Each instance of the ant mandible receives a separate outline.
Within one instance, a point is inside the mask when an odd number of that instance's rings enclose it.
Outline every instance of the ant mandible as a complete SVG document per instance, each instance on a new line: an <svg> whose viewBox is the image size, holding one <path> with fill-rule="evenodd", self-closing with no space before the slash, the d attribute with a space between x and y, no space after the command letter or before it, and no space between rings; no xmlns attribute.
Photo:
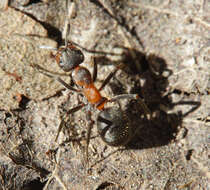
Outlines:
<svg viewBox="0 0 210 190"><path fill-rule="evenodd" d="M150 110L148 109L146 105L140 97L136 94L124 94L118 95L110 99L102 96L100 92L109 82L119 69L121 69L125 66L123 64L119 64L106 78L103 82L100 88L97 89L94 84L97 77L97 64L93 61L94 64L93 77L92 77L90 72L87 68L79 65L84 61L84 55L81 50L75 47L72 42L67 42L67 36L65 33L65 45L57 49L54 57L58 65L63 71L67 72L71 72L70 76L77 88L73 88L72 86L68 84L59 77L56 77L48 73L44 72L42 68L38 65L32 65L42 73L48 77L52 78L56 80L68 89L77 93L82 94L86 98L88 103L82 103L66 112L65 115L67 116L74 113L84 107L88 108L87 109L86 117L87 117L88 124L86 144L86 158L88 161L88 145L89 145L91 129L94 122L91 118L91 108L94 108L100 111L99 112L97 118L97 128L100 135L103 141L109 145L114 146L118 146L127 144L131 139L134 135L130 121L126 114L120 107L110 107L106 108L107 103L117 101L121 99L136 99L142 107L144 111L145 115L150 114ZM60 131L62 127L62 120L58 130ZM69 24L67 24L66 30L69 30ZM55 139L57 140L59 131ZM68 1L67 3L67 9L68 7ZM53 49L52 47L47 49Z"/></svg>

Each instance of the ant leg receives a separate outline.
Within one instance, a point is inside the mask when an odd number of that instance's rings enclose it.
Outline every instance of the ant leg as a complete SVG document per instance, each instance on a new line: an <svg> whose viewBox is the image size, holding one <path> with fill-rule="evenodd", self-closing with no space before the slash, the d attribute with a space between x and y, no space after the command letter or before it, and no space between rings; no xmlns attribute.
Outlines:
<svg viewBox="0 0 210 190"><path fill-rule="evenodd" d="M67 117L67 116L72 114L78 111L83 107L85 106L85 104L81 104L73 108L66 112L63 118L62 119L60 124L59 125L57 133L55 140L56 143L57 141L57 140L59 136L60 132L62 129L64 125L65 121L65 120Z"/></svg>
<svg viewBox="0 0 210 190"><path fill-rule="evenodd" d="M88 122L87 137L86 141L86 145L85 149L86 155L87 166L89 167L88 151L89 141L90 143L91 130L94 123L94 122L91 118L91 112L89 109L87 115L86 113L86 118Z"/></svg>
<svg viewBox="0 0 210 190"><path fill-rule="evenodd" d="M45 70L43 71L42 67L38 66L40 65L34 64L33 67L38 70L38 72L42 73L44 75L57 81L63 85L63 86L72 91L79 92L81 91L78 89L76 89L71 86L64 81L59 77L57 77L47 73L45 73L46 71Z"/></svg>
<svg viewBox="0 0 210 190"><path fill-rule="evenodd" d="M145 115L149 120L151 116L151 112L150 110L144 102L143 99L142 99L136 94L120 94L122 95L118 95L110 99L109 102L118 101L120 99L126 99L124 98L129 99L134 99L138 101L138 102L141 106L144 112ZM149 115L149 118L146 116Z"/></svg>
<svg viewBox="0 0 210 190"><path fill-rule="evenodd" d="M37 64L30 64L30 66L38 70L41 70L45 72L50 73L54 75L65 76L69 76L69 74L65 73L61 73L50 71L41 66Z"/></svg>
<svg viewBox="0 0 210 190"><path fill-rule="evenodd" d="M126 66L123 64L119 64L106 78L103 82L100 88L99 87L99 91L100 91L108 84L111 79L116 73L118 70L123 68Z"/></svg>
<svg viewBox="0 0 210 190"><path fill-rule="evenodd" d="M93 82L95 82L97 78L97 70L98 72L97 68L97 64L94 59L95 58L91 56L91 61L93 64L93 75L92 79L93 77Z"/></svg>
<svg viewBox="0 0 210 190"><path fill-rule="evenodd" d="M63 85L63 86L72 91L79 92L81 91L72 87L64 81L59 77L58 77L55 79Z"/></svg>

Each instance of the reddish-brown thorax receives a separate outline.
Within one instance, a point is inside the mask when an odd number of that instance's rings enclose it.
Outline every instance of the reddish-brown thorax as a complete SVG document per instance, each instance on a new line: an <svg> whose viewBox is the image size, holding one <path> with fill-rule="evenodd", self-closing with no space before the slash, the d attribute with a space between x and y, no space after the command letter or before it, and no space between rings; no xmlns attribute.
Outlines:
<svg viewBox="0 0 210 190"><path fill-rule="evenodd" d="M92 80L90 72L86 68L81 66L77 66L72 73L72 76L75 83L80 87L81 87L82 91L84 95L87 99L89 103L95 105L97 109L101 110L104 109L104 105L107 101L107 99L101 96L100 92L99 91L95 86Z"/></svg>

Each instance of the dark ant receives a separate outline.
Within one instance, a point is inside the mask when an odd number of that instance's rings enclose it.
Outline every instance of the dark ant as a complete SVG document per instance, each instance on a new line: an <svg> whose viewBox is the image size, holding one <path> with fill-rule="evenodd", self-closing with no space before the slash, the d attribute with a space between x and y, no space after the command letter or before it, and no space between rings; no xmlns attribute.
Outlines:
<svg viewBox="0 0 210 190"><path fill-rule="evenodd" d="M84 60L84 54L70 42L67 42L66 35L65 36L65 45L55 50L57 51L54 57L56 61L60 68L66 72L71 72L70 76L72 80L77 87L78 88L74 88L68 84L59 77L56 77L50 74L42 71L45 70L38 65L32 65L42 73L47 76L56 80L68 89L83 95L87 99L87 103L83 103L69 110L65 115L66 117L70 114L72 114L84 107L86 107L87 111L86 115L88 123L86 153L87 161L88 159L88 147L90 139L91 128L94 122L91 118L91 109L94 108L100 111L97 117L97 128L100 135L103 141L109 145L114 146L118 146L127 144L130 141L134 134L129 119L120 106L118 108L113 106L106 108L107 103L112 102L117 102L121 99L136 99L142 107L144 111L145 115L150 114L150 111L145 104L137 94L122 94L114 97L108 100L107 98L102 96L100 92L108 83L118 70L123 68L125 66L123 64L119 64L106 78L99 89L95 88L94 82L97 77L97 64L93 61L94 64L93 77L88 69L80 65ZM60 131L62 127L63 119L57 131ZM55 140L57 140L59 132L58 133Z"/></svg>

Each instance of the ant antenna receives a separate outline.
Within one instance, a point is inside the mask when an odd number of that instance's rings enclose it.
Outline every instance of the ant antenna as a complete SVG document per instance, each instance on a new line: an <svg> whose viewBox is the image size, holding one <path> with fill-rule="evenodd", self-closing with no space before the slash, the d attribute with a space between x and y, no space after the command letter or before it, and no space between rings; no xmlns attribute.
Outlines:
<svg viewBox="0 0 210 190"><path fill-rule="evenodd" d="M67 48L68 40L67 41L67 36L70 32L70 24L69 22L72 17L73 17L75 8L75 4L72 0L70 4L69 1L70 0L66 0L66 16L63 32L63 36L62 36L65 41L65 48Z"/></svg>

